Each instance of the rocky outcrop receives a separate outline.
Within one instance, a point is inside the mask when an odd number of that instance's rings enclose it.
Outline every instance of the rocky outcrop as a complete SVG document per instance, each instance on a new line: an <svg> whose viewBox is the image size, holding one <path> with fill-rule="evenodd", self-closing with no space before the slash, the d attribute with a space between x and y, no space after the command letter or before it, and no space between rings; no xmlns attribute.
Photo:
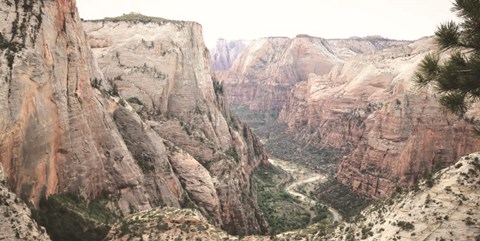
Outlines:
<svg viewBox="0 0 480 241"><path fill-rule="evenodd" d="M292 91L287 104L280 114L279 120L287 125L297 138L317 146L327 147L345 148L352 151L340 163L337 178L340 182L365 195L376 198L390 195L397 186L411 186L421 175L439 167L443 167L450 164L461 155L474 151L480 146L480 141L475 137L469 120L460 119L448 113L440 107L432 90L418 90L411 81L412 75L424 54L432 49L432 39L423 39L413 43L385 49L377 53L358 55L335 67L326 75L311 75L308 80L297 85Z"/></svg>
<svg viewBox="0 0 480 241"><path fill-rule="evenodd" d="M31 210L24 204L22 200L13 193L9 191L5 184L3 169L0 163L0 240L31 240L48 241L50 240L44 228L37 225L37 224L31 217Z"/></svg>
<svg viewBox="0 0 480 241"><path fill-rule="evenodd" d="M371 207L363 212L361 217L352 224L340 224L334 231L322 236L318 235L320 240L350 240L354 239L371 240L464 240L480 240L479 222L478 218L480 210L478 205L480 184L480 153L474 153L464 157L454 165L438 172L432 178L420 182L418 190L399 195L392 200L388 200Z"/></svg>
<svg viewBox="0 0 480 241"><path fill-rule="evenodd" d="M309 74L326 74L337 64L355 55L362 53L371 53L387 47L404 44L404 41L396 41L377 37L330 40L304 35L299 35L293 39L277 37L264 38L250 41L246 47L242 47L238 42L230 42L220 39L212 53L212 63L218 79L224 82L228 93L229 99L232 104L245 106L253 110L270 111L278 114L281 108L286 102L286 96L297 83L308 79ZM231 62L231 68L227 68ZM230 44L234 47L229 48ZM242 49L241 53L237 52Z"/></svg>
<svg viewBox="0 0 480 241"><path fill-rule="evenodd" d="M115 240L131 240L135 241L146 240L166 240L164 241L175 240L238 240L238 238L231 236L214 226L208 223L207 219L200 214L197 210L187 209L163 208L157 208L130 215L124 220L113 227L108 235L104 240L114 241Z"/></svg>
<svg viewBox="0 0 480 241"><path fill-rule="evenodd" d="M170 187L172 196L184 201L179 201L180 206L195 205L213 223L232 233L242 234L266 232L266 225L259 213L255 193L250 191L250 176L257 166L268 161L262 146L250 130L230 114L223 87L211 74L209 54L204 44L200 25L192 22L175 21L139 16L127 21L122 18L85 22L84 26L100 67L104 75L103 79L98 81L100 90L104 86L110 86L141 119L135 120L128 116L132 114L127 108L117 109L114 113L114 119L129 149L136 160L146 164L142 171L153 178L152 183L164 183L157 185ZM150 173L157 169L157 158L162 167L160 173ZM144 139L152 139L152 146L142 143ZM171 176L170 180L154 180L160 177ZM132 131L127 125L133 125L140 131ZM154 193L165 193L157 188ZM106 47L98 42L109 43ZM144 137L137 134L144 131Z"/></svg>
<svg viewBox="0 0 480 241"><path fill-rule="evenodd" d="M108 34L87 38L73 0L39 1L12 1L1 1L0 47L0 162L4 167L8 187L33 207L38 208L40 203L53 194L69 192L90 202L100 196L107 198L109 206L120 216L159 206L196 207L214 224L232 233L244 234L266 232L267 226L258 210L256 198L250 187L250 175L260 163L268 161L263 148L250 130L230 114L223 92L223 86L214 81L210 73L209 55L204 45L199 24L189 22L171 21L158 18L122 21L91 22L98 34L105 29ZM87 42L98 49L101 72Z"/></svg>

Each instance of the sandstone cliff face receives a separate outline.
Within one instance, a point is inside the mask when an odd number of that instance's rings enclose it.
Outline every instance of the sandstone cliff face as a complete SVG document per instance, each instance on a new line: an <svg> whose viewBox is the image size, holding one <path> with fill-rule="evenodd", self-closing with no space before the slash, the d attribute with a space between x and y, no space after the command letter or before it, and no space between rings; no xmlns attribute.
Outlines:
<svg viewBox="0 0 480 241"><path fill-rule="evenodd" d="M44 228L37 225L37 224L31 217L31 212L23 202L13 193L9 191L5 184L3 169L0 163L0 240L31 240L48 241L50 240Z"/></svg>
<svg viewBox="0 0 480 241"><path fill-rule="evenodd" d="M180 202L181 206L186 206L191 201L214 223L230 232L240 234L265 232L266 226L257 207L256 196L250 192L250 176L256 167L267 160L260 143L250 130L230 114L222 85L211 76L209 54L204 44L200 25L192 22L172 21L161 19L152 19L146 22L136 21L90 21L84 23L92 47L104 76L101 85L110 86L118 91L118 95L128 102L141 119L139 128L154 132L151 134L165 143L157 140L153 146L161 149L160 156L172 168L162 168L166 170L171 170L178 179L185 194L186 202ZM128 128L121 127L125 119L122 114L130 111L117 109L114 113L114 118L130 151L144 157L134 156L138 162L140 158L147 166L143 172L149 172L150 159L154 155L146 155L138 145L143 141L143 137L129 134ZM99 41L108 44L98 45ZM160 176L154 173L153 178Z"/></svg>
<svg viewBox="0 0 480 241"><path fill-rule="evenodd" d="M37 205L40 199L53 193L70 191L89 199L98 195L102 192L119 193L122 206L133 205L140 209L150 207L142 186L143 180L140 170L126 147L108 111L110 103L91 87L91 79L101 78L101 74L95 66L91 52L87 44L74 1L59 1L2 1L0 15L3 20L0 24L1 34L0 76L2 80L0 87L0 161L4 166L8 185L12 190L29 203Z"/></svg>
<svg viewBox="0 0 480 241"><path fill-rule="evenodd" d="M8 186L24 200L37 208L41 200L55 193L71 192L90 201L103 194L110 197L118 212L126 214L163 205L176 207L193 206L202 211L212 223L230 232L239 234L265 232L267 228L258 210L255 196L250 191L249 177L252 171L267 158L260 144L250 130L230 115L221 84L212 80L208 55L202 40L200 24L168 21L140 24L120 22L92 23L95 27L120 30L107 38L87 39L73 0L39 1L12 1L1 1L0 47L0 162L4 167ZM100 70L87 42L108 51L98 59L107 78ZM126 31L124 27L132 27L135 31ZM136 37L145 33L144 41ZM128 33L134 38L122 38Z"/></svg>
<svg viewBox="0 0 480 241"><path fill-rule="evenodd" d="M219 80L223 81L226 87L229 99L232 104L245 106L253 110L257 110L279 112L281 108L286 102L286 97L295 84L308 79L309 74L326 74L336 65L351 57L360 53L371 53L387 47L404 44L404 41L397 41L380 38L359 38L330 40L304 35L299 35L293 39L276 37L264 38L252 41L238 54L239 46L236 42L228 42L221 40L217 43L217 47L212 52L212 64ZM236 47L231 49L225 46L230 44ZM225 60L223 56L230 56L229 62ZM232 63L230 69L225 69L230 62ZM234 55L238 57L233 59Z"/></svg>
<svg viewBox="0 0 480 241"><path fill-rule="evenodd" d="M224 82L231 103L237 105L243 105L255 110L278 111L285 102L286 93L297 83L302 80L306 79L309 73L325 74L339 61L334 55L329 47L328 43L324 39L308 37L298 37L294 39L284 38L264 38L251 42L233 63L229 71L217 72L216 74L218 79Z"/></svg>
<svg viewBox="0 0 480 241"><path fill-rule="evenodd" d="M461 155L474 151L480 144L479 139L474 136L471 125L467 122L449 114L440 107L431 90L419 90L412 84L411 77L423 55L432 48L432 39L423 39L411 44L389 48L374 54L366 54L353 57L344 63L337 66L327 75L311 75L309 80L298 84L291 94L288 103L282 111L279 118L281 122L286 123L299 139L321 146L343 147L352 150L340 163L337 179L360 193L373 197L389 196L397 185L404 186L412 185L418 177L436 167L446 166Z"/></svg>

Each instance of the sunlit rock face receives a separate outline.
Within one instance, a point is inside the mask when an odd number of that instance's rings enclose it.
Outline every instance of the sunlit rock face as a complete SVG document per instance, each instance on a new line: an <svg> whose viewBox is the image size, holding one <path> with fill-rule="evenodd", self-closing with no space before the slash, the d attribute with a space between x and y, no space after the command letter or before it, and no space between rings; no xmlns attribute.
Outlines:
<svg viewBox="0 0 480 241"><path fill-rule="evenodd" d="M250 176L257 166L268 161L263 148L251 131L230 114L223 92L223 86L212 79L208 52L203 43L200 25L195 23L166 21L154 22L130 21L92 22L85 24L91 35L86 35L73 0L41 1L12 1L1 1L0 75L0 161L4 168L7 186L32 207L38 207L41 200L52 194L70 192L91 201L102 194L111 197L111 205L118 213L127 214L159 206L196 207L214 224L232 233L244 234L266 232L267 227L258 209L255 193L250 190ZM98 58L98 63L89 45L93 47Z"/></svg>
<svg viewBox="0 0 480 241"><path fill-rule="evenodd" d="M287 100L287 95L296 84L307 79L310 74L315 74L319 75L328 73L333 67L347 59L360 53L371 53L387 47L403 44L405 41L397 41L380 38L358 38L330 40L304 35L299 35L292 39L284 37L272 37L249 41L233 41L219 40L211 55L212 61L217 78L225 84L229 99L232 104L245 106L253 110L270 111L278 113Z"/></svg>
<svg viewBox="0 0 480 241"><path fill-rule="evenodd" d="M324 39L307 37L298 37L294 39L284 38L266 38L253 41L242 52L233 63L229 70L216 72L217 78L225 84L229 98L231 103L237 105L243 105L255 110L278 111L286 101L286 95L295 84L302 80L306 79L309 73L314 73L321 74L326 73L339 61L328 48L328 44Z"/></svg>
<svg viewBox="0 0 480 241"><path fill-rule="evenodd" d="M90 199L103 192L120 193L122 206L128 206L127 202L139 208L150 207L143 188L143 177L131 154L128 150L111 117L111 101L102 97L100 93L91 87L91 80L102 78L87 42L74 1L58 1L27 1L20 3L16 1L2 1L0 15L3 20L0 24L2 31L2 45L0 63L1 72L0 97L0 161L4 167L8 186L23 199L32 204L37 205L40 199L51 194L69 191Z"/></svg>
<svg viewBox="0 0 480 241"><path fill-rule="evenodd" d="M255 193L250 191L250 175L262 163L267 163L267 158L260 143L247 126L239 122L230 112L224 93L224 87L212 77L209 53L203 42L201 25L193 22L173 21L157 18L152 18L145 21L89 21L84 24L90 43L104 77L101 83L116 89L132 110L114 111L114 119L122 134L130 151L141 156L142 148L137 148L144 138L128 128L129 120L124 123L132 111L139 116L141 125L138 129L152 131L146 134L164 142L158 140L151 146L160 147L159 156L164 159L170 168L163 168L163 176L177 177L181 187L176 189L182 190L185 197L179 200L180 207L192 202L215 224L232 233L240 234L265 232L267 227L259 212ZM157 174L152 175L144 174L150 183L156 183ZM153 189L149 196L165 192ZM166 187L173 187L168 183L178 183L167 181ZM166 170L174 171L171 175Z"/></svg>
<svg viewBox="0 0 480 241"><path fill-rule="evenodd" d="M347 154L339 166L337 179L358 192L376 198L390 195L397 185L410 187L423 173L449 164L459 156L476 150L480 143L474 136L470 120L459 119L442 109L431 89L420 90L412 84L412 75L423 56L434 49L433 39L427 38L413 42L391 40L375 37L326 40L303 35L292 38L267 38L251 41L233 62L229 70L216 71L217 78L224 82L231 102L255 110L279 113L278 121L287 125L290 132L299 140L318 147L333 147ZM219 49L227 50L225 41L219 41Z"/></svg>
<svg viewBox="0 0 480 241"><path fill-rule="evenodd" d="M442 167L450 164L460 156L476 150L480 145L479 139L474 135L472 126L469 121L453 116L441 108L432 89L420 90L414 86L411 79L416 67L427 52L433 49L432 39L423 39L416 42L382 50L374 53L355 56L333 68L328 75L311 75L309 79L297 85L290 94L287 103L280 113L279 121L288 125L297 138L322 147L346 148L352 150L341 161L337 175L338 180L360 193L376 198L390 195L397 186L411 186L419 177L435 168Z"/></svg>

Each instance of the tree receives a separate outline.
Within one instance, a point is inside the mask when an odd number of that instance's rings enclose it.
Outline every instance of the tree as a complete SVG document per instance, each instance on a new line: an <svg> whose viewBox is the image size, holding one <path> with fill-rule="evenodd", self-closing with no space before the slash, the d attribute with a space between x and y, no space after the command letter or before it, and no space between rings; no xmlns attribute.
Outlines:
<svg viewBox="0 0 480 241"><path fill-rule="evenodd" d="M435 39L440 49L440 52L451 51L450 57L446 60L442 62L438 53L427 54L420 64L417 72L415 73L414 80L419 86L424 87L430 85L434 86L439 96L439 102L450 111L459 116L463 116L471 105L476 102L480 101L480 0L455 0L452 10L461 20L459 24L453 21L441 24L435 32Z"/></svg>

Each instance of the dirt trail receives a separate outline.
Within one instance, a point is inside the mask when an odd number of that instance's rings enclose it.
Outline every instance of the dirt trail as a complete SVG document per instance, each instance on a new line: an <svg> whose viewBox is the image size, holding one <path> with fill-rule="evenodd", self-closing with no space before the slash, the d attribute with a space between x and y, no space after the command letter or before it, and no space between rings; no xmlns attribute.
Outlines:
<svg viewBox="0 0 480 241"><path fill-rule="evenodd" d="M308 209L313 219L314 214L309 208L315 206L316 201L310 197L296 191L297 187L305 184L318 182L322 182L326 181L327 177L326 175L313 172L307 169L286 161L277 159L269 159L270 163L284 170L289 173L292 177L292 182L285 187L286 191L292 195L299 198L308 208ZM332 213L333 221L341 221L342 217L340 213L336 210L331 207L327 206L328 210Z"/></svg>

